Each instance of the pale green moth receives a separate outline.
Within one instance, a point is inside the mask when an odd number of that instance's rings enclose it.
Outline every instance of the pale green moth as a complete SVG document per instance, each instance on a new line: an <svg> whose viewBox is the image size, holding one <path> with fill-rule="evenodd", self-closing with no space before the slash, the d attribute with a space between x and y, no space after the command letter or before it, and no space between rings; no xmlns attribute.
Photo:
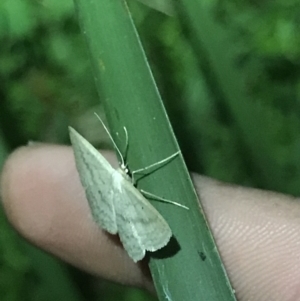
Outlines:
<svg viewBox="0 0 300 301"><path fill-rule="evenodd" d="M132 179L129 175L122 155L104 124L102 123L116 148L120 156L121 160L120 168L116 171L103 156L84 138L76 131L69 126L70 137L75 157L76 165L92 214L94 221L102 228L112 234L119 234L120 239L125 249L134 262L136 262L144 258L146 251L154 252L167 245L172 235L171 229L168 224L161 215L149 202L142 194L157 198L153 195L144 191L140 191L133 186L134 174L145 171L146 169L154 167L158 164L164 164L179 154L176 153L165 159L146 168L132 172ZM188 208L180 204L170 201L162 199L164 201L169 202L188 209ZM125 127L124 129L127 137L127 132Z"/></svg>

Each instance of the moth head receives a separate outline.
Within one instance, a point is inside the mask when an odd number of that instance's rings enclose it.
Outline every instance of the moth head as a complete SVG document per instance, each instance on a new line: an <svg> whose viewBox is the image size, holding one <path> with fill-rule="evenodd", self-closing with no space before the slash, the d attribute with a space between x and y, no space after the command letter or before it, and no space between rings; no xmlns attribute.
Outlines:
<svg viewBox="0 0 300 301"><path fill-rule="evenodd" d="M131 174L127 164L126 165L123 161L120 165L121 170L126 174L130 176L130 174Z"/></svg>

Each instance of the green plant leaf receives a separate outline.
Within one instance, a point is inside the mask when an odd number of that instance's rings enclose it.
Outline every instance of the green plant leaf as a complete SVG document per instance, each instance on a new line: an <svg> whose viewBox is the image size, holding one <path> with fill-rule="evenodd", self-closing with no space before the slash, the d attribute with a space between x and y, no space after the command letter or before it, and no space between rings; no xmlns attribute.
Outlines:
<svg viewBox="0 0 300 301"><path fill-rule="evenodd" d="M87 42L91 57L97 88L105 109L112 134L120 149L124 148L125 139L123 127L126 126L129 137L128 162L130 170L135 170L159 161L173 154L179 149L160 97L127 5L125 1L117 1L105 0L99 1L75 0L81 26ZM188 301L197 299L209 301L216 300L235 300L227 277L202 210L197 199L196 193L183 160L179 157L159 170L140 181L138 187L162 197L176 201L188 206L191 210L186 210L167 204L157 202L152 204L162 213L173 231L174 238L163 251L150 257L150 268L160 300Z"/></svg>

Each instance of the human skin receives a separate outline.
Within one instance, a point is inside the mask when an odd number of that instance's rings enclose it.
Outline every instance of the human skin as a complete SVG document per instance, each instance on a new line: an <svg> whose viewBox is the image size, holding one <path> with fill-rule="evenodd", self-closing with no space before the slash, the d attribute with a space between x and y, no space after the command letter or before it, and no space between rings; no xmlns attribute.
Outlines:
<svg viewBox="0 0 300 301"><path fill-rule="evenodd" d="M87 202L76 170L71 147L40 144L20 148L9 157L4 167L1 178L1 195L4 207L9 220L19 233L32 243L62 259L92 274L125 284L138 286L154 292L153 285L146 266L143 262L136 264L129 258L119 242L97 227L91 218ZM230 278L239 301L295 301L300 299L300 203L298 199L285 195L272 192L229 185L198 175L193 175L193 179ZM116 167L116 161L112 154L104 151L103 155Z"/></svg>

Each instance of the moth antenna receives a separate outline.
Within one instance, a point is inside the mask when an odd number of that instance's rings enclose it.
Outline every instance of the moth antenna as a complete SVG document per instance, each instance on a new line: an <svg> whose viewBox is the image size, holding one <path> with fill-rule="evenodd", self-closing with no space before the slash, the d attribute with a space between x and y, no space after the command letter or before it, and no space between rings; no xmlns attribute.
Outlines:
<svg viewBox="0 0 300 301"><path fill-rule="evenodd" d="M124 156L124 161L127 162L127 157L128 151L129 141L127 129L125 126L123 127L125 134L126 140Z"/></svg>
<svg viewBox="0 0 300 301"><path fill-rule="evenodd" d="M114 146L114 147L117 151L121 160L121 166L125 168L125 164L124 159L121 152L116 144L109 131L100 117L95 111L94 113L101 123L108 135ZM127 133L127 130L125 131L126 135L126 141L128 137Z"/></svg>

